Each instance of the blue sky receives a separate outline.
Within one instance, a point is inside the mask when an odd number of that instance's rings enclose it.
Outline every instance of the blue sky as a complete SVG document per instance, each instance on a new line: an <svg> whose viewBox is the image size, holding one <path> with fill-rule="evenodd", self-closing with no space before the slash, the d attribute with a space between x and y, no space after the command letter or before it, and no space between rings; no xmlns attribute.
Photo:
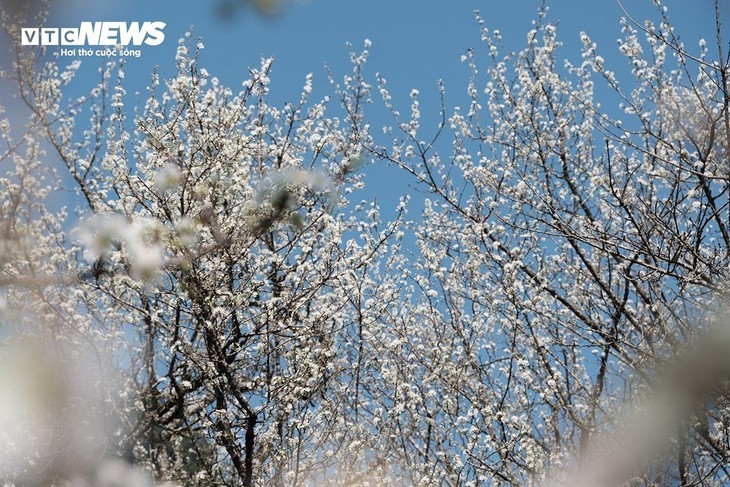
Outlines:
<svg viewBox="0 0 730 487"><path fill-rule="evenodd" d="M277 94L296 96L306 73L313 72L322 79L325 62L339 72L347 68L348 59L345 43L351 42L358 47L366 37L373 40L370 69L383 73L395 89L406 98L412 86L424 91L434 88L437 79L444 79L448 86L463 87L467 69L458 59L468 48L479 47L479 33L473 12L480 9L489 29L500 29L510 47L520 48L541 1L519 0L511 2L492 0L371 0L366 2L347 0L302 0L288 5L277 17L263 17L246 8L226 20L216 14L215 2L130 0L123 2L77 0L71 4L65 2L57 3L53 21L73 25L83 20L161 20L167 22L165 43L160 47L146 48L141 59L128 59L129 66L144 78L152 65L171 66L177 39L192 25L207 47L202 63L226 83L238 84L246 72L246 66L256 65L261 54L276 58L272 80ZM616 52L615 40L619 32L618 20L622 13L617 3L611 0L556 0L549 3L551 19L559 23L559 34L566 43L566 55L576 54L579 31L587 31L599 45L609 50L604 57ZM670 15L690 46L700 37L713 35L712 0L669 0ZM626 8L638 19L652 15L654 10L650 0L625 0Z"/></svg>
<svg viewBox="0 0 730 487"><path fill-rule="evenodd" d="M411 88L420 89L424 128L437 123L438 105L436 83L440 78L445 82L447 106L464 104L468 67L459 59L468 49L480 47L480 34L473 11L479 9L489 29L499 29L510 48L521 49L541 2L537 0L451 0L371 0L366 2L349 0L302 0L288 4L278 16L261 16L248 7L225 19L218 15L214 2L191 0L169 1L131 0L123 1L73 0L56 4L48 24L54 26L72 26L87 20L149 21L161 20L167 23L165 43L156 47L145 47L141 58L127 58L126 78L128 94L143 90L153 66L159 65L162 76L172 73L177 41L191 26L206 46L200 64L235 90L247 74L247 66L257 66L261 55L274 57L271 91L272 100L277 103L297 99L306 74L313 72L315 99L331 93L326 80L325 63L340 77L350 70L347 41L359 49L366 38L373 41L368 67L370 75L379 72L386 78L395 105L407 113ZM619 18L624 14L614 0L555 0L550 3L550 19L558 24L558 36L565 44L562 54L570 59L579 59L579 33L584 30L597 42L602 55L619 70L622 63L615 46L620 31ZM686 44L695 47L700 37L714 37L713 0L668 0L669 14ZM408 188L382 173L396 175L391 170L370 167L368 171L368 198L374 196L385 206L393 205ZM651 0L624 0L625 6L636 20L656 16ZM96 80L99 59L85 59L76 88L82 90L85 84ZM730 25L728 0L720 0L723 5L726 25ZM390 123L375 116L374 125Z"/></svg>

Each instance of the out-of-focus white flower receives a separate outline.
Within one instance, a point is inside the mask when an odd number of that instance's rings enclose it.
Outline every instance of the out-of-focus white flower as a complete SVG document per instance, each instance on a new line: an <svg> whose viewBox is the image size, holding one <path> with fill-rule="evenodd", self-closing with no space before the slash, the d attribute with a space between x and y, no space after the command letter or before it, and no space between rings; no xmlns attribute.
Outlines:
<svg viewBox="0 0 730 487"><path fill-rule="evenodd" d="M156 222L152 220L147 219L139 221L135 221L129 226L129 230L125 236L125 247L129 258L132 276L147 281L153 279L157 272L164 264L164 249L157 235Z"/></svg>
<svg viewBox="0 0 730 487"><path fill-rule="evenodd" d="M48 485L49 479L56 479L67 487L154 487L155 483L148 472L117 458L106 457L107 441L104 435L104 395L98 386L106 383L85 360L55 361L42 341L28 340L11 346L7 345L0 348L0 478L8 485ZM175 487L168 483L157 487Z"/></svg>
<svg viewBox="0 0 730 487"><path fill-rule="evenodd" d="M96 215L84 221L73 231L73 235L84 244L85 248L84 256L87 261L93 261L105 255L112 250L113 246L122 239L128 226L128 222L123 216L116 214L106 214L102 215Z"/></svg>
<svg viewBox="0 0 730 487"><path fill-rule="evenodd" d="M269 175L268 179L259 187L258 196L259 202L262 202L266 197L270 198L270 202L275 209L280 210L290 208L296 200L296 195L292 194L299 189L304 188L308 189L313 192L321 192L332 198L336 192L336 187L333 180L327 174L322 171L309 171L301 169L284 169L286 170L277 171Z"/></svg>
<svg viewBox="0 0 730 487"><path fill-rule="evenodd" d="M53 388L55 382L50 371L34 360L27 354L10 353L6 348L1 358L0 373L0 477L12 477L23 472L26 460L42 451L42 446L47 442L43 439L51 432L50 411L45 411L50 404L43 399L55 396Z"/></svg>
<svg viewBox="0 0 730 487"><path fill-rule="evenodd" d="M114 246L120 244L128 259L132 277L146 281L153 279L161 267L165 265L164 250L160 238L160 231L157 221L147 218L129 223L122 215L113 214L105 215L96 215L85 221L74 230L74 234L85 246L84 257L89 261L93 261L108 254Z"/></svg>
<svg viewBox="0 0 730 487"><path fill-rule="evenodd" d="M198 242L198 230L194 221L187 216L180 219L175 226L175 234L180 244L186 247L192 247Z"/></svg>
<svg viewBox="0 0 730 487"><path fill-rule="evenodd" d="M11 346L7 345L0 348L0 478L13 479L21 484L37 485L51 474L72 474L76 471L83 471L98 460L100 452L107 446L104 436L102 397L96 385L103 383L85 362L68 360L62 363L53 360L54 354L40 341L28 340Z"/></svg>
<svg viewBox="0 0 730 487"><path fill-rule="evenodd" d="M97 477L95 487L152 487L154 484L152 478L148 473L121 460L117 459L111 459L102 464L97 473Z"/></svg>
<svg viewBox="0 0 730 487"><path fill-rule="evenodd" d="M156 189L161 192L164 192L174 188L179 185L182 181L183 176L179 168L173 165L169 165L160 169L156 174L154 180L154 184Z"/></svg>

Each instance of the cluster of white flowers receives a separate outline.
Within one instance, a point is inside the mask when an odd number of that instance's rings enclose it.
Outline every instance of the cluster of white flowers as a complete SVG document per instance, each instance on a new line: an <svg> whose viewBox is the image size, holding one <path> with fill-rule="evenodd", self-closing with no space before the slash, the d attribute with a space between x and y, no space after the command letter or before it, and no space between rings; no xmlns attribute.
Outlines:
<svg viewBox="0 0 730 487"><path fill-rule="evenodd" d="M465 87L469 106L442 108L435 135L424 136L423 98L417 88L399 102L378 74L375 83L394 122L374 135L365 112L373 89L364 70L371 43L351 54L352 70L339 81L330 73L331 95L316 101L312 75L306 76L298 102L274 106L270 100L272 60L264 58L235 91L198 65L203 44L187 36L178 44L175 73L165 82L155 74L142 106L130 116L121 68L109 61L88 97L68 101L63 89L78 70L21 50L14 75L30 111L25 135L15 139L8 116L0 120L1 158L10 168L0 176L0 356L8 343L39 335L49 344L15 363L10 355L0 357L0 482L44 484L66 481L77 487L150 486L157 480L182 485L429 485L535 484L566 480L575 459L605 438L624 401L650 384L653 372L699 333L695 320L725 291L730 247L728 144L727 60L712 60L713 50L704 45L698 57L687 52L667 23L636 25L626 20L619 50L630 62L620 76L609 70L597 44L583 33L576 64L561 61L558 31L543 8L528 35L526 48L513 53L479 16L487 67L476 48L462 58L473 72ZM721 463L728 457L729 407L713 393L719 376L692 371L685 392L698 405L654 419L684 426L666 442L680 460L642 469L647 483L726 481ZM366 179L358 166L371 162L390 165L414 197L403 197L395 209L358 198ZM73 211L58 207L49 197L73 183ZM50 149L60 164L61 176L43 164ZM615 475L625 481L633 462L624 459ZM100 375L66 375L78 363ZM619 99L614 111L600 108Z"/></svg>

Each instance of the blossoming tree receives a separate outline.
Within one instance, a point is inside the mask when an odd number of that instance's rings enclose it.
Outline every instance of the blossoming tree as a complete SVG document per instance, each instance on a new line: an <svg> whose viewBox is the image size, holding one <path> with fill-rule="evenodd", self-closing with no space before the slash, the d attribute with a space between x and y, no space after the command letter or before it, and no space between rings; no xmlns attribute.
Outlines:
<svg viewBox="0 0 730 487"><path fill-rule="evenodd" d="M557 30L543 9L521 52L510 52L479 17L486 54L472 51L462 59L471 67L468 109L443 110L436 137L425 137L417 90L412 92L410 117L401 117L382 77L374 82L395 119L387 143L372 133L365 109L374 91L363 72L368 50L351 54L353 69L341 82L330 76L331 96L316 99L308 76L298 101L278 107L268 103L270 60L264 58L236 93L198 63L199 44L188 36L179 42L174 76L164 81L154 72L142 102L131 108L125 91L124 64L108 63L100 69L100 82L87 96L70 100L65 89L79 67L40 49L15 48L16 59L0 80L18 94L28 122L9 116L0 120L2 175L0 182L0 313L5 377L27 377L0 383L0 441L0 478L9 483L91 485L166 482L176 485L509 485L567 483L599 485L727 482L728 416L722 346L693 345L707 329L706 313L725 297L728 263L728 145L730 138L729 65L717 1L713 42L694 50L681 43L660 3L660 23L636 23L627 11L619 47L630 68L614 73L585 33L580 61L561 61ZM394 164L426 195L420 216L408 216L408 197L382 217L376 204L359 200L364 164ZM653 389L668 400L645 403L652 421L631 416L631 403ZM3 19L9 36L17 38L17 22ZM140 470L102 461L120 457Z"/></svg>

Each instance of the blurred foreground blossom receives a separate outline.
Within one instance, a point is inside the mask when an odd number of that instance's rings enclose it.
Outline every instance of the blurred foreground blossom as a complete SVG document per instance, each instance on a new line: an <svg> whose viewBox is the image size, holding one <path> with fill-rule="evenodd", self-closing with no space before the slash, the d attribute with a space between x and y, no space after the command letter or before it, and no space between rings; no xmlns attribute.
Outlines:
<svg viewBox="0 0 730 487"><path fill-rule="evenodd" d="M153 280L157 273L165 264L163 247L160 240L160 233L157 223L150 219L141 219L130 223L123 216L116 214L104 214L94 216L80 224L75 231L75 235L85 246L84 257L89 261L107 257L113 250L122 250L127 257L130 268L130 275L134 278L145 281Z"/></svg>
<svg viewBox="0 0 730 487"><path fill-rule="evenodd" d="M155 484L148 473L117 458L107 458L109 447L105 433L108 422L105 414L109 405L104 399L104 377L90 365L90 361L61 359L51 345L37 340L28 339L21 342L0 347L0 482L7 486L34 485L65 485L69 487L150 487Z"/></svg>
<svg viewBox="0 0 730 487"><path fill-rule="evenodd" d="M673 361L657 372L643 398L628 406L623 414L617 413L612 422L614 431L596 445L591 453L585 457L576 474L566 483L558 484L574 487L603 487L623 485L640 474L647 466L658 464L666 455L670 454L672 445L683 441L683 432L690 424L702 427L697 416L703 405L718 402L726 392L726 387L730 378L730 318L726 316L717 320L717 324L694 343L678 351Z"/></svg>
<svg viewBox="0 0 730 487"><path fill-rule="evenodd" d="M291 207L295 201L296 191L307 190L316 193L322 193L331 198L336 194L336 187L333 180L326 174L321 171L310 171L298 169L287 169L273 172L264 182L259 188L258 200L261 204L265 198L268 197L272 207L276 209L280 209Z"/></svg>
<svg viewBox="0 0 730 487"><path fill-rule="evenodd" d="M160 169L155 175L154 181L155 187L158 191L163 192L172 189L178 185L183 181L183 176L179 169L173 165L169 165Z"/></svg>
<svg viewBox="0 0 730 487"><path fill-rule="evenodd" d="M322 171L310 171L292 168L272 172L268 177L259 184L256 201L252 203L251 218L251 226L259 231L268 228L276 221L286 219L296 226L300 226L302 222L301 215L295 211L297 207L303 200L302 195L307 192L314 194L320 194L327 198L330 212L336 203L337 187L332 178Z"/></svg>
<svg viewBox="0 0 730 487"><path fill-rule="evenodd" d="M113 249L114 245L120 243L125 237L128 226L128 222L123 216L116 214L107 214L105 215L96 215L80 224L75 231L76 237L84 243L85 247L84 256L87 260L92 261L105 256Z"/></svg>
<svg viewBox="0 0 730 487"><path fill-rule="evenodd" d="M151 476L147 473L120 460L112 460L104 463L98 470L96 487L116 487L120 486L129 487L148 487L154 485Z"/></svg>

